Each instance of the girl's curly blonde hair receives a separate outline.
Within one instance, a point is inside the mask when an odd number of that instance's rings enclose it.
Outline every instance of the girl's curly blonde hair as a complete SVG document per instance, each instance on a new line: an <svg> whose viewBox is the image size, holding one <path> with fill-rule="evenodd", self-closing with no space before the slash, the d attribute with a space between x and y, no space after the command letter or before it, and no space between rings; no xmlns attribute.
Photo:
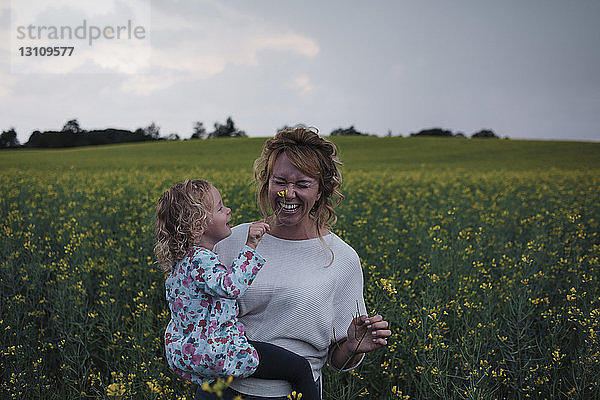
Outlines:
<svg viewBox="0 0 600 400"><path fill-rule="evenodd" d="M166 272L170 271L174 264L182 259L198 234L202 232L212 211L212 198L210 191L212 184L203 180L192 180L188 179L183 182L178 183L167 190L159 199L156 210L155 231L156 244L154 250L159 266Z"/></svg>
<svg viewBox="0 0 600 400"><path fill-rule="evenodd" d="M287 128L277 132L275 136L265 142L261 156L254 162L254 174L257 187L257 202L265 218L271 213L268 195L269 180L276 160L280 154L285 153L293 165L306 175L318 180L321 195L309 213L309 217L316 222L319 237L322 228L329 228L334 225L337 219L334 208L345 198L339 191L342 182L342 178L339 168L342 164L338 158L338 153L335 144L319 136L318 129L297 124L294 128Z"/></svg>

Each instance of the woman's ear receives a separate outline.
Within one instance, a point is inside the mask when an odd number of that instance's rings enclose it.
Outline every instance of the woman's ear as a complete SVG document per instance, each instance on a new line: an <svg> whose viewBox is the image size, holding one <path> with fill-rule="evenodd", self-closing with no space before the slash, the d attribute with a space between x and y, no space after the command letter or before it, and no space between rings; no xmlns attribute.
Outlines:
<svg viewBox="0 0 600 400"><path fill-rule="evenodd" d="M316 196L315 202L312 208L312 210L316 210L316 209L318 206L318 201L320 200L322 192L320 191L319 191Z"/></svg>

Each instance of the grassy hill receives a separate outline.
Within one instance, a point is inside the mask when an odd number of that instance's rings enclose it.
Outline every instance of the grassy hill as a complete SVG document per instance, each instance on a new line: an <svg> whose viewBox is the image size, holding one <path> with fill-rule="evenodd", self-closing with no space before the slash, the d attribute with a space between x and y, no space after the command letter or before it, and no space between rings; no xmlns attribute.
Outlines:
<svg viewBox="0 0 600 400"><path fill-rule="evenodd" d="M338 147L346 170L392 169L398 171L406 171L428 169L461 169L483 171L501 170L510 171L558 169L572 170L600 168L600 143L578 142L440 138L418 138L332 137ZM178 142L160 142L89 147L54 150L24 150L4 151L0 153L0 167L5 170L9 168L61 170L71 168L97 170L107 168L152 170L161 169L187 169L191 167L202 169L233 169L250 170L254 159L260 154L265 138L234 138L230 139L192 140Z"/></svg>

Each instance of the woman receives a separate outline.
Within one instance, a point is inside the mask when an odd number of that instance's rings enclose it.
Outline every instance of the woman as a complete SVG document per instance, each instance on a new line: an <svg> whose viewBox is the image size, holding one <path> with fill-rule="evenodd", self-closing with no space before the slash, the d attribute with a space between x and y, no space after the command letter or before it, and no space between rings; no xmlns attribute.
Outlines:
<svg viewBox="0 0 600 400"><path fill-rule="evenodd" d="M269 214L270 232L264 236L256 250L267 260L253 283L239 300L239 319L245 327L248 339L271 343L283 347L304 357L309 361L316 381L320 384L323 365L327 362L335 369L348 370L357 366L366 353L386 345L391 332L380 314L367 318L364 305L362 271L357 253L329 229L336 221L334 205L344 198L338 191L341 181L337 151L334 144L318 136L316 130L300 126L279 132L265 143L261 156L254 163L258 205L266 218ZM245 399L285 399L290 392L289 383L282 381L247 378L234 380L224 398L232 398L240 393ZM232 262L247 234L249 224L242 224L232 229L232 235L217 244L215 249L225 264ZM198 388L195 399L210 399L214 397Z"/></svg>

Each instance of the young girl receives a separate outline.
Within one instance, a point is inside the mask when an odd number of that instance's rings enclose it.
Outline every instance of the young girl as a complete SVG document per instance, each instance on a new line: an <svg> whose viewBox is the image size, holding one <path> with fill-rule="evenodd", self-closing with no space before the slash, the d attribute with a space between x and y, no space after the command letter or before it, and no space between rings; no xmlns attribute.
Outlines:
<svg viewBox="0 0 600 400"><path fill-rule="evenodd" d="M168 274L166 281L166 295L171 312L171 319L165 331L165 346L168 363L176 374L197 384L212 381L216 378L228 376L286 380L306 399L319 399L311 368L307 360L296 354L277 346L261 342L250 341L245 337L243 325L237 320L238 308L236 300L251 284L264 263L263 259L255 250L262 237L270 228L266 221L255 222L250 226L246 242L231 266L224 266L213 251L214 245L231 234L229 223L231 210L223 205L220 194L214 186L204 180L187 180L168 189L159 200L156 212L156 238L155 253L160 265Z"/></svg>

